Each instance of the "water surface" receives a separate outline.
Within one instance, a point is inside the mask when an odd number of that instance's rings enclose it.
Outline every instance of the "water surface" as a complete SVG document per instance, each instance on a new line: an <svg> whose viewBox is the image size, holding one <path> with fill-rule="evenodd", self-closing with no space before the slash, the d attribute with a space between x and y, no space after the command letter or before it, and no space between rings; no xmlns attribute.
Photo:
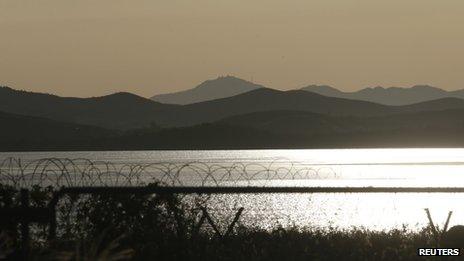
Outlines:
<svg viewBox="0 0 464 261"><path fill-rule="evenodd" d="M207 184L231 185L302 186L391 186L395 187L406 186L455 187L464 186L464 149L335 149L313 150L230 150L208 151L119 151L97 152L17 152L0 153L0 162L10 157L20 159L24 163L45 158L53 158L88 159L92 161L109 162L117 166L129 164L171 164L172 166L192 163L215 170L213 177L206 180ZM343 194L253 195L222 195L212 196L208 201L208 207L215 210L215 216L230 216L238 207L246 207L241 223L268 228L278 225L290 226L350 228L355 227L364 227L377 230L402 227L404 225L411 229L418 229L426 225L427 221L424 208L429 208L436 223L443 224L449 211L454 211L450 224L464 223L464 210L459 207L464 198L462 194ZM189 168L185 168L179 175L183 185L198 185L199 180ZM217 168L221 166L230 167L235 164L246 167L246 178L238 170L227 176ZM150 171L156 171L153 167Z"/></svg>

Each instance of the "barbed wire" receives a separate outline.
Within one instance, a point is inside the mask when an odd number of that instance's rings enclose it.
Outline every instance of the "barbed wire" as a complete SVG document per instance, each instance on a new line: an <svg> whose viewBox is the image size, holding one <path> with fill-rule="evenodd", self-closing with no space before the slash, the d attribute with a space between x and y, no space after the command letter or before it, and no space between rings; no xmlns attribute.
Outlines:
<svg viewBox="0 0 464 261"><path fill-rule="evenodd" d="M82 158L71 159L67 158L49 158L27 161L23 161L19 158L9 157L0 162L0 183L19 188L25 188L36 186L68 187L75 186L140 186L154 183L163 186L272 186L273 182L279 180L303 180L337 178L336 172L324 166L324 171L315 167L304 165L302 166L286 160L275 160L268 163L241 163L237 162L227 163L183 162L123 163L115 163L103 161L94 161Z"/></svg>

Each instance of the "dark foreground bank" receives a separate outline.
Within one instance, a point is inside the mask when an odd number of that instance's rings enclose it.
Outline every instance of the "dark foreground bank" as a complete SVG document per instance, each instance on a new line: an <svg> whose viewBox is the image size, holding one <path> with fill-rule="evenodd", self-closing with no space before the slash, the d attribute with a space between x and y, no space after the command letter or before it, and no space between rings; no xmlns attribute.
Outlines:
<svg viewBox="0 0 464 261"><path fill-rule="evenodd" d="M421 247L436 247L439 241L428 228L418 232L411 232L405 229L382 232L375 232L362 229L354 229L345 231L290 228L274 228L270 232L250 227L236 226L232 232L226 236L216 234L213 228L205 222L203 226L199 227L199 209L206 202L198 202L198 208L185 205L180 197L172 195L164 196L146 195L100 195L96 196L69 196L60 201L57 209L58 233L56 239L48 240L48 226L44 224L36 224L31 226L30 244L27 249L30 260L262 260L428 260L417 256L417 249ZM24 254L24 241L18 221L2 217L0 237L0 255L15 260L20 260ZM17 189L0 185L0 208L19 206L20 197ZM43 207L50 201L54 189L36 187L31 190L30 201L32 206ZM215 220L216 229L224 232L230 220Z"/></svg>

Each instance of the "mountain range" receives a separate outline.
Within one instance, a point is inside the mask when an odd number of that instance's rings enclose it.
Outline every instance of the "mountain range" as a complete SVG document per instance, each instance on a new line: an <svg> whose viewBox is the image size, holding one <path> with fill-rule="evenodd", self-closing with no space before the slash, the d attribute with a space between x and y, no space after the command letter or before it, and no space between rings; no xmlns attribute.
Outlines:
<svg viewBox="0 0 464 261"><path fill-rule="evenodd" d="M449 97L459 98L464 99L464 90L448 91L438 88L426 85L417 85L410 88L392 87L387 88L381 87L367 88L352 92L344 92L326 85L310 85L300 89L320 94L325 96L358 100L367 101L387 105L400 106L438 99Z"/></svg>
<svg viewBox="0 0 464 261"><path fill-rule="evenodd" d="M169 105L158 103L142 97L129 93L122 92L100 97L80 98L61 97L54 95L16 90L8 87L0 87L0 111L16 114L34 116L47 118L59 121L70 122L79 124L92 125L112 129L127 129L145 127L150 125L154 120L154 115L159 111L175 107L175 105Z"/></svg>
<svg viewBox="0 0 464 261"><path fill-rule="evenodd" d="M367 101L379 104L397 106L406 105L443 98L459 98L464 99L464 90L448 91L439 88L426 85L417 85L410 88L396 87L382 87L366 88L352 92L344 92L327 85L309 85L300 89L331 97ZM168 94L155 95L151 99L162 103L183 105L201 102L230 97L257 89L266 87L231 76L227 76L205 81L196 87L187 90Z"/></svg>
<svg viewBox="0 0 464 261"><path fill-rule="evenodd" d="M185 105L176 105L164 104L129 93L117 93L101 97L77 98L60 97L55 95L18 91L4 86L0 91L0 111L22 115L42 117L72 123L97 126L103 128L124 130L142 128L152 125L163 127L181 127L217 121L230 116L265 111L303 111L323 114L331 116L348 116L367 117L426 111L433 111L464 108L464 100L457 98L445 98L408 105L398 106L388 106L371 102L325 96L311 92L300 90L281 91L267 88L261 88L230 97Z"/></svg>
<svg viewBox="0 0 464 261"><path fill-rule="evenodd" d="M122 92L99 97L82 98L64 97L48 94L23 91L5 87L0 87L0 150L57 149L164 149L181 148L185 149L232 148L274 148L380 146L464 146L464 99L447 96L406 105L387 105L359 99L332 97L341 92L328 86L313 86L300 90L281 91L253 85L250 90L232 96L180 105L162 103L129 93ZM429 87L422 86L399 92L444 93ZM249 83L233 77L223 77L208 82L207 86L232 81ZM450 92L457 96L461 92L457 92Z"/></svg>
<svg viewBox="0 0 464 261"><path fill-rule="evenodd" d="M464 108L464 100L456 98L446 98L409 105L399 106L388 106L370 102L339 98L329 97L310 92L299 90L281 91L263 88L234 96L215 100L181 106L175 107L169 110L164 110L157 113L155 118L157 123L161 126L168 127L188 126L208 122L213 122L227 117L254 112L291 110L296 111L304 111L317 113L334 116L356 116L363 117L416 112Z"/></svg>

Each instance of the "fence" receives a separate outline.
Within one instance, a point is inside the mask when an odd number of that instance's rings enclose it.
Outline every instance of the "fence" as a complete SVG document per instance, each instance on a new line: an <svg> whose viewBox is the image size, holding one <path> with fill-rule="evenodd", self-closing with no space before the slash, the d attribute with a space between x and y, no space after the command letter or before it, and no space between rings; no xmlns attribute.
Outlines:
<svg viewBox="0 0 464 261"><path fill-rule="evenodd" d="M57 222L56 208L59 202L64 196L124 194L128 195L167 194L211 195L216 194L270 194L281 193L286 194L355 193L464 193L464 187L302 187L269 185L269 181L284 179L313 179L328 178L319 175L317 171L309 167L301 169L296 169L292 166L284 168L273 163L267 166L255 164L243 164L235 163L228 166L210 165L198 162L182 164L163 163L147 164L122 164L118 166L104 162L94 162L83 159L74 160L66 159L47 159L35 161L24 164L19 160L9 158L0 164L0 183L21 189L19 207L0 207L0 221L15 221L21 224L22 243L24 247L23 252L27 254L27 247L30 236L29 224L36 222L48 224L50 240L56 238ZM41 207L30 207L30 189L35 186L53 186L57 188L47 206ZM239 208L224 233L218 228L205 207L201 207L202 215L197 225L198 229L207 221L219 238L229 235L242 214L243 207ZM336 178L335 172L331 177Z"/></svg>
<svg viewBox="0 0 464 261"><path fill-rule="evenodd" d="M323 172L318 168L310 166L301 166L297 167L294 163L286 161L273 161L267 164L233 162L229 164L224 164L197 162L189 162L185 163L173 162L139 163L114 163L84 159L50 158L25 162L15 158L8 158L0 162L0 183L19 188L29 188L33 186L73 187L78 186L117 186L121 187L134 186L141 186L155 183L161 186L248 186L252 185L265 186L271 186L274 180L292 180L337 178L337 174L331 170Z"/></svg>

